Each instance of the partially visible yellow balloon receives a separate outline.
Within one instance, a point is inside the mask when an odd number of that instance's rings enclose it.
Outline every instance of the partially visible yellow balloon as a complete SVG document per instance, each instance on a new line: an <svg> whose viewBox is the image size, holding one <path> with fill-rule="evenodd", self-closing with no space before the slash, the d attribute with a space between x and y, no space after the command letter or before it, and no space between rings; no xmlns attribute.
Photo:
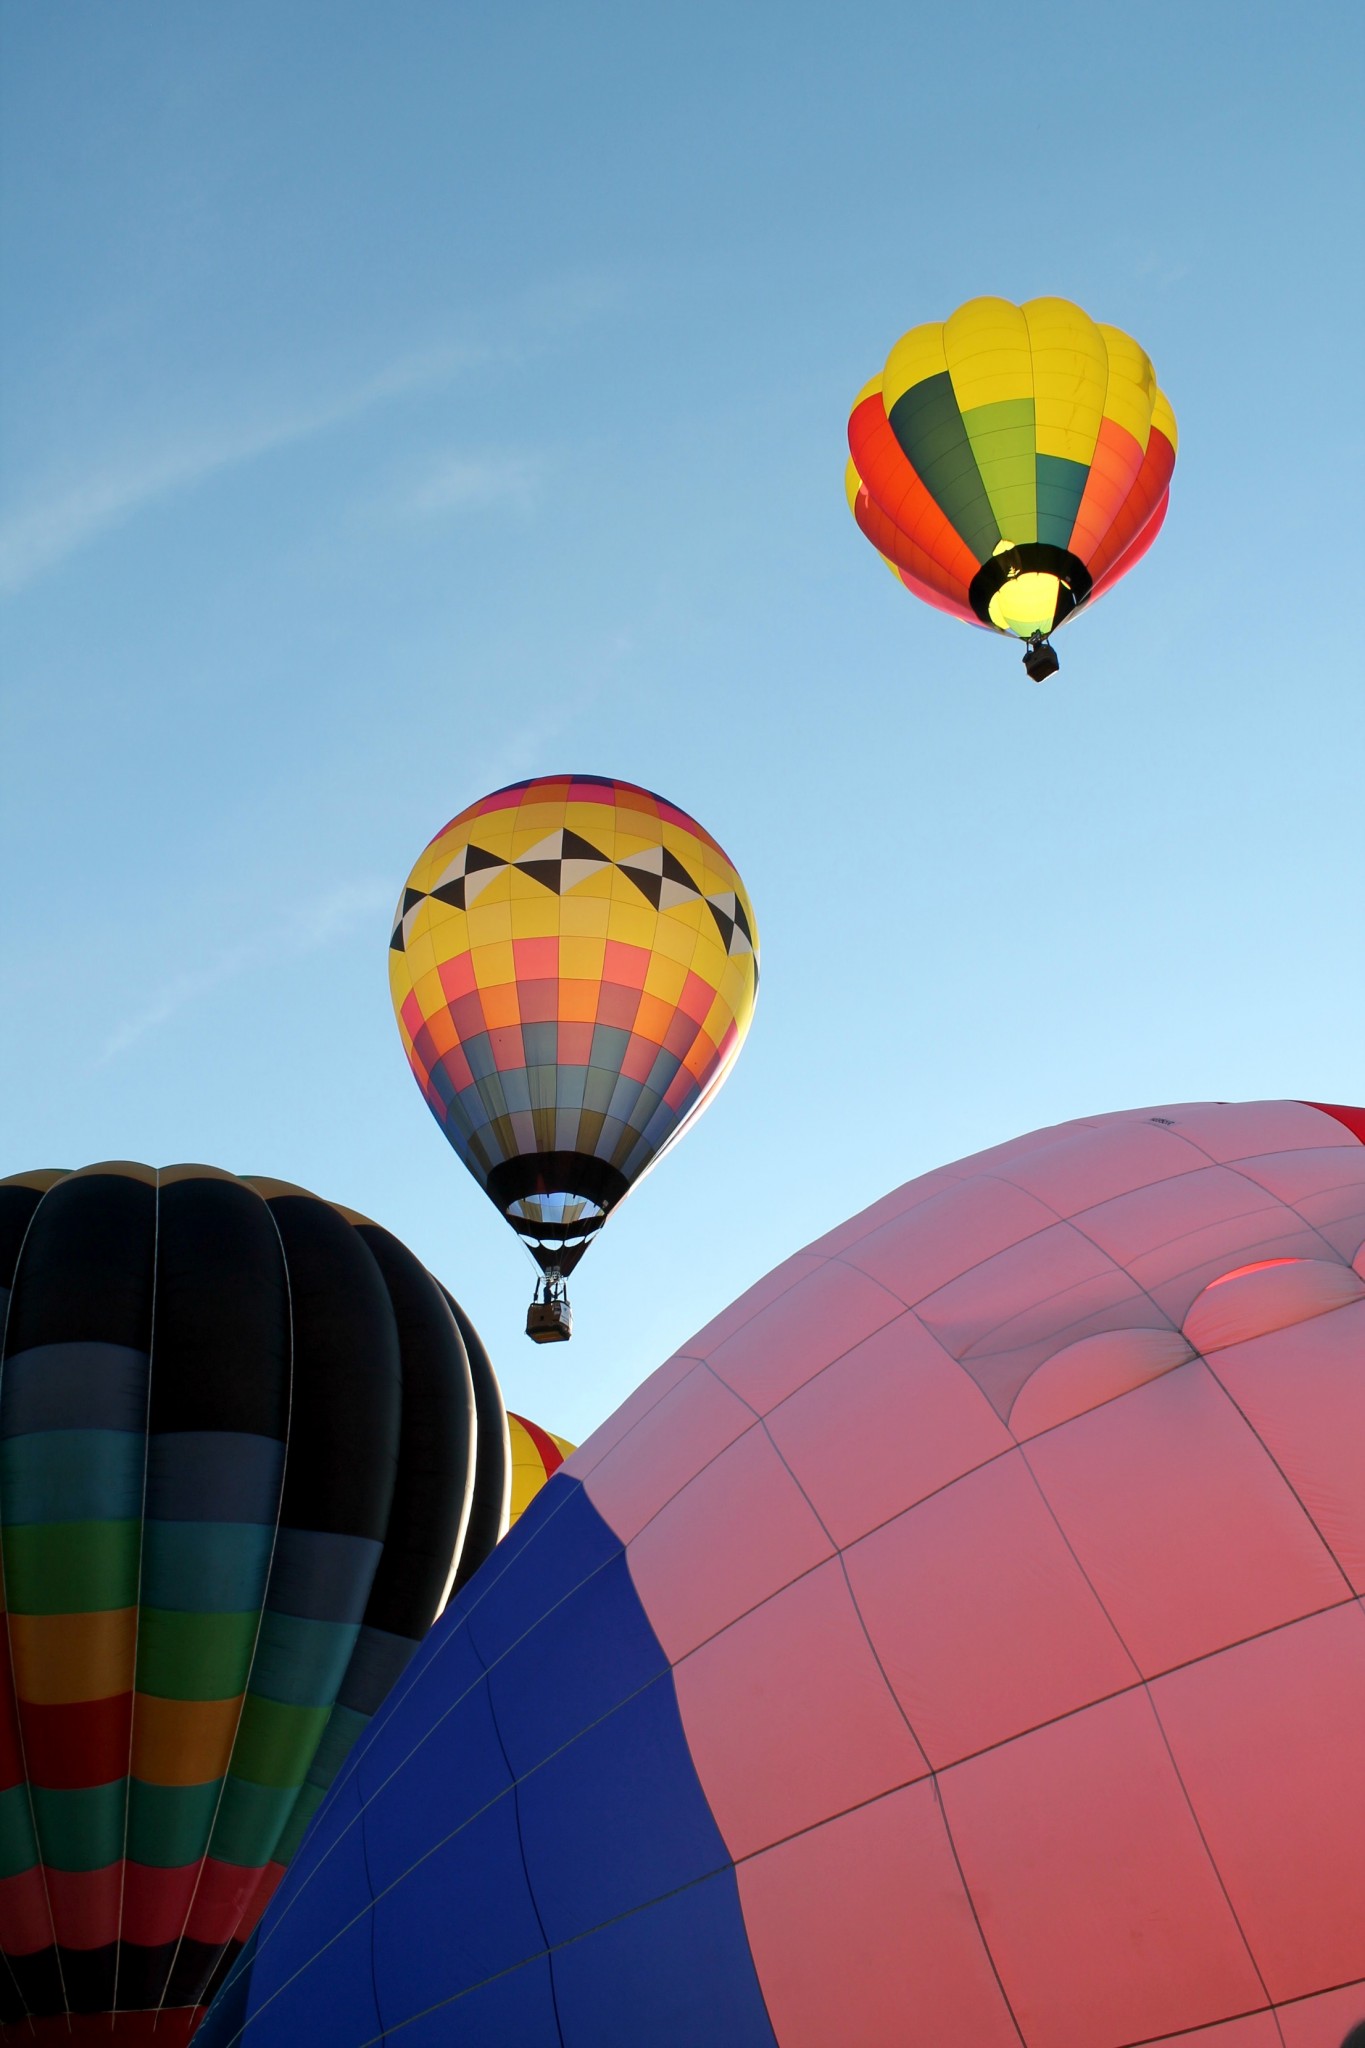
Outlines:
<svg viewBox="0 0 1365 2048"><path fill-rule="evenodd" d="M511 1490L509 1527L514 1525L551 1476L577 1447L566 1440L546 1431L527 1419L509 1411L507 1416L511 1455Z"/></svg>

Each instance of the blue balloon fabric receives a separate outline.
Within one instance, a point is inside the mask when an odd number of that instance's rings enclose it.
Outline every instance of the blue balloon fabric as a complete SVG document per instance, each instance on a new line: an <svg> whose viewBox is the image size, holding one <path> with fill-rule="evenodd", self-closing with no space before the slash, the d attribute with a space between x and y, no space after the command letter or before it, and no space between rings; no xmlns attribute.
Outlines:
<svg viewBox="0 0 1365 2048"><path fill-rule="evenodd" d="M400 2028L404 2048L506 2048L509 2043L563 2042L569 2048L680 2048L712 2037L717 2013L725 2014L726 2048L775 2048L743 1926L732 1861L703 1795L684 1737L671 1668L630 1581L623 1545L594 1508L579 1481L558 1473L428 1637L372 1738L354 1755L280 1889L269 1921L234 1970L197 2039L202 2048L359 2048Z"/></svg>

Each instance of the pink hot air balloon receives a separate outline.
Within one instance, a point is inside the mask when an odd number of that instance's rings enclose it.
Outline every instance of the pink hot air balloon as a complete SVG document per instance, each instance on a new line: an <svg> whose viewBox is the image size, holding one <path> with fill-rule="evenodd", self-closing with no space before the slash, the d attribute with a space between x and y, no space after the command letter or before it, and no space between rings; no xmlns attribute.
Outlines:
<svg viewBox="0 0 1365 2048"><path fill-rule="evenodd" d="M432 1634L323 1812L205 2029L205 2048L349 2048L410 2023L415 2048L456 2039L602 2048L919 2048L1337 2048L1365 2016L1365 1112L1273 1101L1144 1109L1040 1131L914 1181L787 1261L681 1349L554 1476Z"/></svg>

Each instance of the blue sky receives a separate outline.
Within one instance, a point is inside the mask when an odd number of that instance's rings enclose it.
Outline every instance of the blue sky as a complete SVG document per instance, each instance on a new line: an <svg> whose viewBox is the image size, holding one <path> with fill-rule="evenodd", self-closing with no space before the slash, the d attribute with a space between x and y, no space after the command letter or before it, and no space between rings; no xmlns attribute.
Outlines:
<svg viewBox="0 0 1365 2048"><path fill-rule="evenodd" d="M467 1303L519 1409L577 1438L689 1332L784 1254L913 1173L1045 1122L1151 1101L1281 1094L1363 1099L1361 485L1362 22L1355 4L872 8L860 5L176 4L3 6L2 604L3 1170L116 1156L207 1161L295 1180L367 1211L406 1238ZM692 810L740 864L761 919L765 982L747 1051L714 1108L615 1219L577 1276L575 1344L539 1353L519 1335L531 1266L447 1149L407 1073L386 996L388 913L411 860L446 818L500 782L564 767L635 778ZM848 520L841 487L847 406L903 329L981 293L1067 295L1145 343L1183 436L1166 534L1134 576L1060 638L1061 676L1034 688L1008 644L929 612L897 589Z"/></svg>

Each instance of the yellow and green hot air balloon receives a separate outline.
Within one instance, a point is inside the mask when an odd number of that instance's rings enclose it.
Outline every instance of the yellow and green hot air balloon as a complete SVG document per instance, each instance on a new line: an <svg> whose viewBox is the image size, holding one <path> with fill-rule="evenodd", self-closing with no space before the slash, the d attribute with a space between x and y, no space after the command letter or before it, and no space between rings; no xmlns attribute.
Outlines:
<svg viewBox="0 0 1365 2048"><path fill-rule="evenodd" d="M862 388L850 416L846 490L855 521L906 587L925 601L966 621L1023 639L1026 670L1038 681L1058 668L1048 637L1066 619L1126 573L1149 547L1164 519L1177 444L1174 414L1139 343L1060 298L1035 299L1022 305L981 297L962 306L945 322L915 326L895 344L881 373Z"/></svg>

